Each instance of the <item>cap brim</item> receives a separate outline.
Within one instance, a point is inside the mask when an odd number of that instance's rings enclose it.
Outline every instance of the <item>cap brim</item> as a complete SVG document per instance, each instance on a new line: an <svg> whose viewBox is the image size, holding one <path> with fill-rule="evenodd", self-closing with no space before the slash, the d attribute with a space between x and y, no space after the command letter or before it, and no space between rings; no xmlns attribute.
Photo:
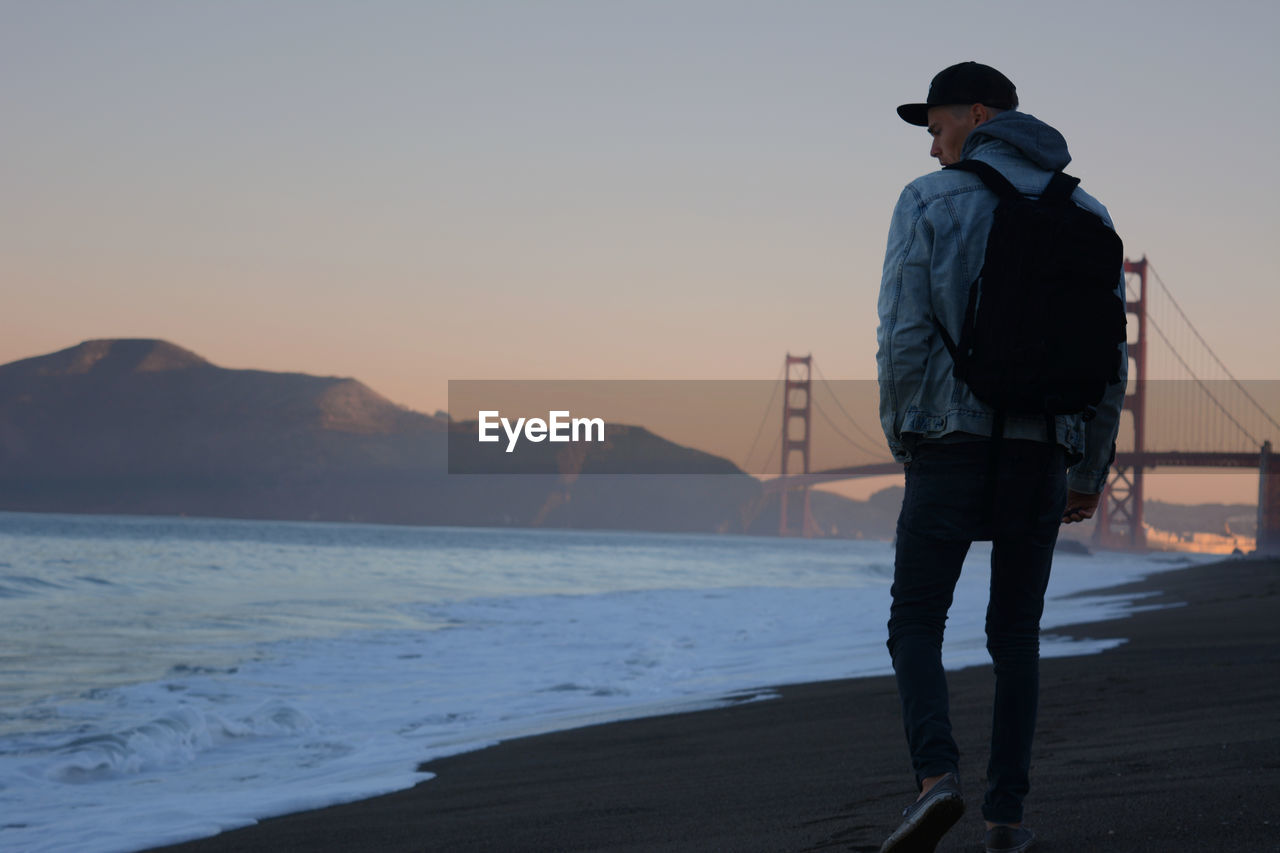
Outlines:
<svg viewBox="0 0 1280 853"><path fill-rule="evenodd" d="M922 103L914 103L912 104L904 104L896 108L898 115L905 121L910 124L923 127L928 127L928 113L929 105Z"/></svg>

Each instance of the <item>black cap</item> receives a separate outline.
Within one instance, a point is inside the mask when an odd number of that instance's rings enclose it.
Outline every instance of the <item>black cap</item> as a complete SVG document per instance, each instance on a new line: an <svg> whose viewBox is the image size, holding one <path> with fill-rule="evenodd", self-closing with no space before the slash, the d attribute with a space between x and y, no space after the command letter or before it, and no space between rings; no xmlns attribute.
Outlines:
<svg viewBox="0 0 1280 853"><path fill-rule="evenodd" d="M937 74L932 80L926 103L901 104L897 109L899 116L908 123L919 126L928 126L927 112L930 107L959 104L965 105L979 103L998 109L1017 109L1018 100L1014 84L998 70L976 62L970 61L950 66Z"/></svg>

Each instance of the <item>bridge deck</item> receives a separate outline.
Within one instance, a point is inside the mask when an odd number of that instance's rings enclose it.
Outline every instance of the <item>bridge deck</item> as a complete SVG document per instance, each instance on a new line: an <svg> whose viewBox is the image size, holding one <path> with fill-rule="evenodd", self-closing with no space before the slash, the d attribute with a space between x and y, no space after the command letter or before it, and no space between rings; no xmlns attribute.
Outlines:
<svg viewBox="0 0 1280 853"><path fill-rule="evenodd" d="M1261 453L1166 452L1122 452L1116 454L1115 465L1119 467L1140 467L1144 469L1166 467L1258 468L1261 462ZM789 489L848 479L899 474L904 469L898 462L883 462L864 465L843 467L770 479L765 484L766 490L771 492L783 489Z"/></svg>

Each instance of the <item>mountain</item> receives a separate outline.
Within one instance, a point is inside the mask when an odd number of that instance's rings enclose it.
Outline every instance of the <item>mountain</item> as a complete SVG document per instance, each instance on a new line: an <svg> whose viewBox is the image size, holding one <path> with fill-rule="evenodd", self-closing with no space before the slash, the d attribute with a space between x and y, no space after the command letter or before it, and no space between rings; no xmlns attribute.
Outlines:
<svg viewBox="0 0 1280 853"><path fill-rule="evenodd" d="M443 422L395 406L356 380L220 368L190 352L161 340L94 340L52 354L0 366L0 507L85 512L181 513L265 517L276 502L285 518L312 515L304 500L279 494L333 472L378 469L393 459L412 468L430 467L433 447L423 437L445 433Z"/></svg>
<svg viewBox="0 0 1280 853"><path fill-rule="evenodd" d="M354 379L222 368L172 343L148 339L91 340L65 350L0 366L0 510L165 514L426 524L547 526L694 531L742 531L759 501L760 484L725 460L668 442L640 427L610 425L607 446L575 460L547 456L526 474L448 475L448 433L466 427L397 406ZM635 470L639 458L650 475L620 475Z"/></svg>

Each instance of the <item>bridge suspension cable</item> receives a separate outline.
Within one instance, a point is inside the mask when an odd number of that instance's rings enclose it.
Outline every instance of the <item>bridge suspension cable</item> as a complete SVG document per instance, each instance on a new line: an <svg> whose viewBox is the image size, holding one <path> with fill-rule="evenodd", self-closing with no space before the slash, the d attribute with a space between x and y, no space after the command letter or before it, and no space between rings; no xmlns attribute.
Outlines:
<svg viewBox="0 0 1280 853"><path fill-rule="evenodd" d="M1170 352L1191 376L1196 383L1222 413L1254 445L1260 446L1261 442L1246 429L1217 398L1181 355L1152 316L1148 314L1147 321L1169 348Z"/></svg>
<svg viewBox="0 0 1280 853"><path fill-rule="evenodd" d="M751 473L750 469L752 460L759 440L766 424L779 388L785 375L786 368L785 364L780 371L773 384L770 398L765 407L757 432L746 457L745 462L747 473ZM767 458L761 471L765 471L772 459L772 451Z"/></svg>
<svg viewBox="0 0 1280 853"><path fill-rule="evenodd" d="M1196 328L1153 266L1148 261L1148 268L1165 295L1194 335L1208 353L1230 380L1244 396L1266 419L1274 427L1280 430L1280 424L1266 410L1247 390L1231 372ZM1172 345L1157 326L1158 331L1172 350ZM1192 371L1187 366L1188 372ZM1193 372L1193 377L1198 379Z"/></svg>
<svg viewBox="0 0 1280 853"><path fill-rule="evenodd" d="M769 472L770 466L772 464L774 456L780 449L782 442L781 438L778 440L771 444L769 455L766 458L761 470L762 474Z"/></svg>
<svg viewBox="0 0 1280 853"><path fill-rule="evenodd" d="M878 451L870 449L846 434L836 425L826 413L815 398L812 403L814 407L831 428L834 432L855 448L864 452L876 455Z"/></svg>
<svg viewBox="0 0 1280 853"><path fill-rule="evenodd" d="M820 367L815 362L814 368L818 375L821 384L826 388L845 417L854 427L860 433L878 447L884 440L882 435L874 436L867 432L847 411L831 387L831 383L822 372ZM871 451L875 455L884 455L882 450Z"/></svg>

